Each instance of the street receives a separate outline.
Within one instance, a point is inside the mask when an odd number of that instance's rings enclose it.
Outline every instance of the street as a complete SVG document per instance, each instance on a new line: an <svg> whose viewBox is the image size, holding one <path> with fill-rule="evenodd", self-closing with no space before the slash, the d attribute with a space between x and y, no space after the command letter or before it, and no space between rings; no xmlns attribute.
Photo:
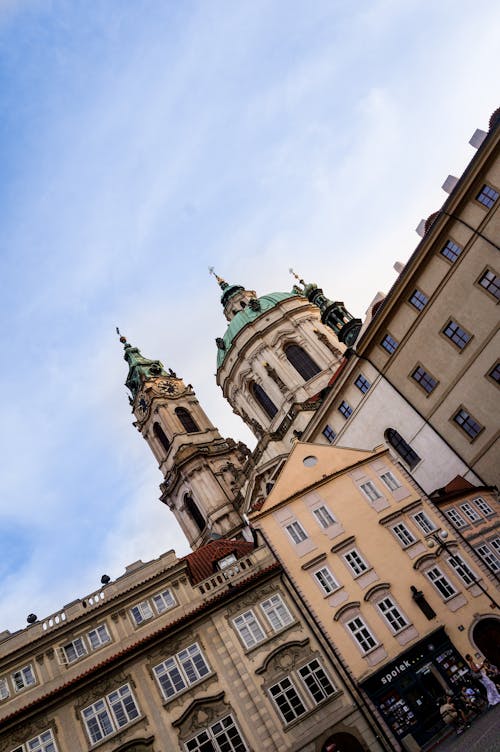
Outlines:
<svg viewBox="0 0 500 752"><path fill-rule="evenodd" d="M497 707L485 712L476 720L472 723L472 727L457 737L454 733L434 748L438 752L498 752L500 749L500 704Z"/></svg>

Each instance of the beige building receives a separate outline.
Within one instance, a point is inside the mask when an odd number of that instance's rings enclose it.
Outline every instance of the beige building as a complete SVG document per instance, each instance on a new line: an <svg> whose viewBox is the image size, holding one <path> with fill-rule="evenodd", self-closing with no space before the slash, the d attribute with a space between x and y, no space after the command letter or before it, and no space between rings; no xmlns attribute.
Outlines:
<svg viewBox="0 0 500 752"><path fill-rule="evenodd" d="M281 567L266 546L232 540L211 542L181 560L171 551L146 565L140 561L128 566L125 574L84 599L76 600L51 616L17 632L0 634L0 752L73 752L98 749L104 752L206 752L251 752L293 750L320 752L335 742L349 752L385 749L367 723L368 713L346 683L346 672L318 637L283 580Z"/></svg>
<svg viewBox="0 0 500 752"><path fill-rule="evenodd" d="M494 610L498 605L497 580L453 533L442 513L433 506L405 470L394 461L385 445L370 452L298 442L264 503L250 515L251 522L265 534L311 612L315 615L359 683L402 744L409 749L417 749L442 728L437 703L444 691L457 685L468 674L462 656L479 650L477 638L484 623L493 624L496 642L500 633L500 619Z"/></svg>

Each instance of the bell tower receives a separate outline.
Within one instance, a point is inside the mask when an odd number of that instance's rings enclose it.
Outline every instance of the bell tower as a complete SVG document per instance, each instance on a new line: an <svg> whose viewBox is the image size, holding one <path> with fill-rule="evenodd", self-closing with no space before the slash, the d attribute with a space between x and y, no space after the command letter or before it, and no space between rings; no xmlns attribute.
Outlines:
<svg viewBox="0 0 500 752"><path fill-rule="evenodd" d="M186 385L171 368L166 370L160 361L147 359L122 336L120 336L129 370L125 384L131 393L130 402L135 419L134 424L148 444L157 460L164 479L160 486L161 494L160 498L173 512L192 548L196 549L210 540L219 537L234 537L244 528L244 523L240 513L243 501L238 490L242 473L249 451L245 445L222 437L202 408L190 384Z"/></svg>

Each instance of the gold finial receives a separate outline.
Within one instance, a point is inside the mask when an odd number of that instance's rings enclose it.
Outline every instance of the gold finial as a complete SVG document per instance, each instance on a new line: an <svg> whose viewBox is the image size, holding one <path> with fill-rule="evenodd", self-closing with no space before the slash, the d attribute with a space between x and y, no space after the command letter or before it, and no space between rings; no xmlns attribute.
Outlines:
<svg viewBox="0 0 500 752"><path fill-rule="evenodd" d="M128 343L127 342L127 340L125 336L121 335L120 331L118 327L116 327L116 331L119 337L119 341L124 344Z"/></svg>
<svg viewBox="0 0 500 752"><path fill-rule="evenodd" d="M219 285L226 285L227 287L227 282L222 278L215 273L214 268L215 267L211 266L209 268L208 266L209 272L209 273L215 277Z"/></svg>
<svg viewBox="0 0 500 752"><path fill-rule="evenodd" d="M289 271L292 276L296 279L304 286L306 285L305 281L301 278L295 272L292 268L289 268Z"/></svg>

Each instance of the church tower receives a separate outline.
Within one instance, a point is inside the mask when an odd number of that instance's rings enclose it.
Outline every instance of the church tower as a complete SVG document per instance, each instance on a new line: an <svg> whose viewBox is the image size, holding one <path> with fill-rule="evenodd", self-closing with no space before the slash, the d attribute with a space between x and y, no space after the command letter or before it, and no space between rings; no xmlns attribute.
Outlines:
<svg viewBox="0 0 500 752"><path fill-rule="evenodd" d="M161 499L173 512L192 548L196 549L214 538L235 536L245 527L240 512L243 500L238 491L240 477L249 452L244 444L222 438L200 405L190 384L186 385L171 369L166 370L160 361L145 358L137 348L128 343L122 335L120 339L124 346L124 358L130 367L125 384L131 393L130 402L135 419L134 424L147 442L157 460L164 479L161 485Z"/></svg>

